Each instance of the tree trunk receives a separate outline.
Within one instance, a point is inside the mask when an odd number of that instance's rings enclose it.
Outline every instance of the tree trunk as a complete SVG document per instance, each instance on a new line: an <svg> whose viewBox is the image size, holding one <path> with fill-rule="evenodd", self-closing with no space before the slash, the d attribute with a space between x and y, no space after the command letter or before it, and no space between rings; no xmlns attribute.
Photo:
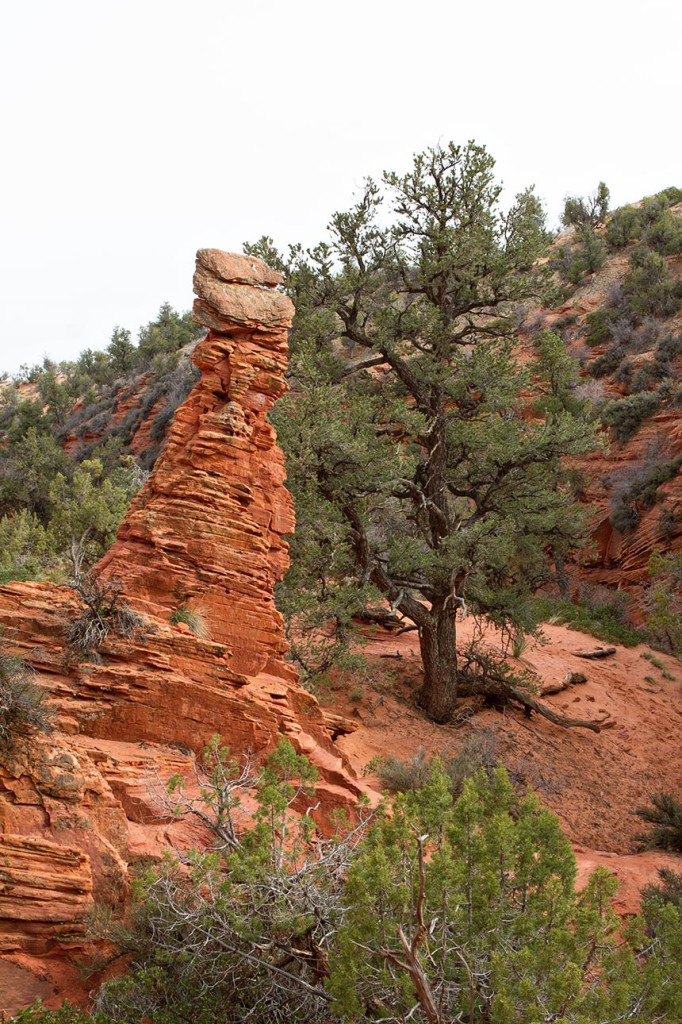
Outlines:
<svg viewBox="0 0 682 1024"><path fill-rule="evenodd" d="M560 593L561 599L570 599L570 592L568 579L565 568L565 564L562 556L559 551L554 551L554 560L556 572L556 578Z"/></svg>
<svg viewBox="0 0 682 1024"><path fill-rule="evenodd" d="M432 721L443 724L451 719L457 701L457 663L455 618L456 608L450 605L445 607L433 608L428 623L420 628L420 648L424 671L424 682L418 698L418 704Z"/></svg>

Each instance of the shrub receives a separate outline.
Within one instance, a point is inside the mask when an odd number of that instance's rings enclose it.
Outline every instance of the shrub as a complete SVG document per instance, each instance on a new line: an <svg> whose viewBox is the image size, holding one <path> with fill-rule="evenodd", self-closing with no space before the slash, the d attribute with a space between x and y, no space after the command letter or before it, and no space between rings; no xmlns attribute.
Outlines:
<svg viewBox="0 0 682 1024"><path fill-rule="evenodd" d="M604 405L601 411L601 416L604 423L611 427L614 437L621 442L629 440L638 430L642 423L658 410L661 400L657 394L648 391L617 400L611 400Z"/></svg>
<svg viewBox="0 0 682 1024"><path fill-rule="evenodd" d="M173 611L170 617L170 623L174 625L181 623L185 623L195 635L201 639L210 639L210 633L204 613L196 608L190 608L184 605Z"/></svg>
<svg viewBox="0 0 682 1024"><path fill-rule="evenodd" d="M623 360L618 367L613 376L613 380L626 386L629 387L633 376L633 365L632 360L626 357Z"/></svg>
<svg viewBox="0 0 682 1024"><path fill-rule="evenodd" d="M682 909L682 873L666 868L658 868L658 875L661 883L647 885L642 891L642 897L643 903L671 904Z"/></svg>
<svg viewBox="0 0 682 1024"><path fill-rule="evenodd" d="M661 191L658 195L664 198L668 206L676 205L682 202L682 189L672 186Z"/></svg>
<svg viewBox="0 0 682 1024"><path fill-rule="evenodd" d="M620 344L614 344L607 349L602 355L598 357L590 364L589 369L590 375L597 379L601 378L613 373L618 370L626 356L626 350L624 346Z"/></svg>
<svg viewBox="0 0 682 1024"><path fill-rule="evenodd" d="M45 705L45 692L33 682L29 669L21 658L0 651L0 753L6 755L12 753L20 742L26 740L36 732L50 732L54 712Z"/></svg>
<svg viewBox="0 0 682 1024"><path fill-rule="evenodd" d="M677 335L667 332L657 340L655 352L655 360L659 362L670 363L682 353L682 335Z"/></svg>
<svg viewBox="0 0 682 1024"><path fill-rule="evenodd" d="M483 768L489 775L498 763L497 750L497 740L491 729L484 729L470 733L466 738L461 748L454 757L440 756L439 760L449 781L450 793L456 798L461 794L465 781ZM434 770L434 757L427 758L426 753L422 747L410 760L403 760L393 755L383 758L376 758L369 762L364 771L375 771L383 788L394 794L417 791L427 783Z"/></svg>
<svg viewBox="0 0 682 1024"><path fill-rule="evenodd" d="M679 518L677 506L670 507L665 505L661 510L659 515L658 524L659 531L668 542L676 535L679 522Z"/></svg>
<svg viewBox="0 0 682 1024"><path fill-rule="evenodd" d="M66 642L68 650L81 657L88 658L101 647L111 631L122 638L133 638L143 633L143 621L139 615L131 610L120 595L120 581L115 578L100 580L89 574L72 584L87 608L82 614L71 621L66 631Z"/></svg>
<svg viewBox="0 0 682 1024"><path fill-rule="evenodd" d="M13 1024L109 1024L113 1019L102 1013L90 1014L78 1007L72 1005L65 1000L59 1008L53 1009L44 1006L39 999L34 1005L18 1011L12 1018Z"/></svg>
<svg viewBox="0 0 682 1024"><path fill-rule="evenodd" d="M641 834L636 837L645 848L653 848L676 852L682 852L682 803L669 793L662 792L651 796L651 807L637 808L634 813L652 827L649 832Z"/></svg>
<svg viewBox="0 0 682 1024"><path fill-rule="evenodd" d="M679 911L671 906L655 920L655 940L644 936L642 921L625 931L610 905L617 883L605 869L599 867L579 896L575 896L575 859L555 817L532 796L518 799L503 768L468 780L456 804L449 796L447 779L438 764L423 790L396 797L392 815L380 817L351 863L344 899L345 912L332 959L329 989L335 997L332 1007L346 1024L376 1020L439 1024L456 1021L523 1022L550 1021L612 1024L623 1020L678 1022L682 1008L682 993L676 979L680 973Z"/></svg>
<svg viewBox="0 0 682 1024"><path fill-rule="evenodd" d="M674 216L668 209L659 215L647 228L643 235L643 241L657 252L666 255L676 254L682 251L682 218Z"/></svg>
<svg viewBox="0 0 682 1024"><path fill-rule="evenodd" d="M641 516L639 511L635 505L625 500L619 500L612 508L610 515L610 521L614 529L624 533L633 532L639 524Z"/></svg>
<svg viewBox="0 0 682 1024"><path fill-rule="evenodd" d="M598 593L587 597L575 604L569 600L552 598L545 595L535 598L535 607L538 621L563 623L570 628L593 636L598 639L608 643L616 643L628 647L633 647L647 640L645 634L632 629L627 623L628 595L618 591L609 591L605 588L599 588Z"/></svg>
<svg viewBox="0 0 682 1024"><path fill-rule="evenodd" d="M586 344L593 347L608 343L612 337L612 333L613 315L608 309L600 308L588 314L585 318L586 327L585 338Z"/></svg>
<svg viewBox="0 0 682 1024"><path fill-rule="evenodd" d="M665 649L676 655L682 653L682 552L678 552L665 556L654 550L648 562L648 572L653 581L645 596L644 607L647 615L646 624L655 641Z"/></svg>
<svg viewBox="0 0 682 1024"><path fill-rule="evenodd" d="M634 529L638 525L640 517L637 504L646 509L652 508L658 499L658 488L675 478L682 467L682 455L671 460L662 462L651 461L627 472L618 479L613 488L613 499L611 519L613 527L624 532Z"/></svg>
<svg viewBox="0 0 682 1024"><path fill-rule="evenodd" d="M173 417L175 409L172 405L164 405L161 410L157 413L152 422L150 429L150 437L155 441L160 441L164 438L168 424L170 423Z"/></svg>
<svg viewBox="0 0 682 1024"><path fill-rule="evenodd" d="M631 258L632 270L623 283L628 308L632 316L638 319L647 316L668 316L676 311L682 300L682 289L672 278L667 264L663 256L644 246L639 246L633 252Z"/></svg>
<svg viewBox="0 0 682 1024"><path fill-rule="evenodd" d="M640 237L642 228L641 218L638 210L630 205L617 209L610 218L606 228L605 237L607 245L612 248L620 248L624 247L634 240Z"/></svg>
<svg viewBox="0 0 682 1024"><path fill-rule="evenodd" d="M635 342L636 338L635 328L629 318L621 315L617 317L610 322L610 331L612 339L616 342L629 347Z"/></svg>
<svg viewBox="0 0 682 1024"><path fill-rule="evenodd" d="M610 191L604 182L600 182L594 193L585 197L566 197L562 217L562 222L566 227L573 226L579 229L587 228L592 229L604 220L608 211Z"/></svg>
<svg viewBox="0 0 682 1024"><path fill-rule="evenodd" d="M239 808L239 826L209 854L192 853L184 866L171 859L148 871L135 883L132 906L114 933L121 950L130 956L129 976L109 982L99 994L98 1006L122 1024L147 1020L168 1024L219 1022L223 1024L289 1022L320 1024L328 1020L329 997L323 989L329 947L339 923L340 897L351 852L359 837L357 832L327 841L316 839L308 812L314 809L315 768L283 738L257 777L239 771L224 749L212 744L208 770L215 788L206 793L202 822L220 834L242 795L248 790L250 806L256 805L250 828L244 828L247 808Z"/></svg>
<svg viewBox="0 0 682 1024"><path fill-rule="evenodd" d="M594 273L602 267L605 261L606 255L604 244L601 240L592 230L584 229L581 233L581 242L578 250L577 259L577 264L581 271L581 276L587 273Z"/></svg>

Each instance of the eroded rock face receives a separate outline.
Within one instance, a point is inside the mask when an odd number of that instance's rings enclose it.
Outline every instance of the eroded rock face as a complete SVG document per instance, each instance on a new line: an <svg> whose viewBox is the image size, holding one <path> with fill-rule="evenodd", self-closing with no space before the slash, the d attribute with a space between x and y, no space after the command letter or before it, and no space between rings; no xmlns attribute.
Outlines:
<svg viewBox="0 0 682 1024"><path fill-rule="evenodd" d="M69 962L88 948L84 918L95 902L118 908L127 898L130 865L139 857L160 857L165 850L199 845L190 823L175 820L160 801L164 783L173 773L191 777L193 758L216 732L234 754L264 758L283 734L318 767L320 779L311 813L322 828L332 808L353 806L361 787L334 745L317 701L302 688L284 657L286 651L281 618L274 605L273 588L289 564L285 535L293 529L293 505L284 485L283 458L266 415L285 387L287 330L294 307L275 287L280 277L257 260L206 249L198 253L196 319L212 329L193 354L202 376L175 417L165 449L127 515L113 547L95 570L102 577L118 576L125 599L144 616L144 632L127 640L110 634L95 660L77 663L64 646L65 627L82 610L72 589L48 584L18 583L0 587L0 621L12 650L26 658L58 711L57 730L0 759L0 1008L11 1012L38 997L58 1006L64 996L84 1002L95 981L80 982ZM181 606L198 610L206 621L208 635L201 640L184 625L170 625L171 613Z"/></svg>
<svg viewBox="0 0 682 1024"><path fill-rule="evenodd" d="M99 569L122 580L127 598L139 609L168 619L179 606L193 607L204 616L210 636L229 647L235 671L291 677L291 671L283 663L284 644L280 618L274 606L273 587L288 565L287 547L282 537L293 530L293 505L284 485L283 458L266 415L286 387L287 335L294 309L288 297L269 288L281 278L257 259L202 249L197 256L195 319L212 328L192 356L203 377L177 412L165 447L148 482L134 502L112 548Z"/></svg>

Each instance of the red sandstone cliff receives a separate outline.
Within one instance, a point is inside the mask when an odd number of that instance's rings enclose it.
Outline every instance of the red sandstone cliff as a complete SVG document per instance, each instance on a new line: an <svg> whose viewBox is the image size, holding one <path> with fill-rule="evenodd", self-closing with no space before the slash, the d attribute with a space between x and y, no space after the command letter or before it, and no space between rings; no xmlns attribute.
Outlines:
<svg viewBox="0 0 682 1024"><path fill-rule="evenodd" d="M360 789L328 735L321 709L283 659L285 648L281 620L273 602L273 587L289 563L283 535L293 529L293 506L284 485L283 459L266 416L284 386L288 328L294 310L288 298L274 289L280 278L256 260L203 249L197 258L195 317L211 329L193 354L202 377L176 414L166 448L129 511L111 550L96 569L97 575L119 577L124 598L144 616L145 634L125 640L110 633L96 660L76 664L63 645L66 626L82 610L72 590L47 584L16 583L0 588L0 620L11 648L26 658L58 711L57 731L37 739L0 768L0 1008L11 1010L40 997L54 1003L84 996L84 986L69 964L85 939L85 917L96 899L114 907L126 899L129 863L141 855L159 856L164 848L193 844L184 826L164 816L154 795L153 779L191 771L191 752L199 752L216 731L236 755L251 751L262 758L284 734L318 766L320 778L315 801L320 822L329 808L352 804ZM199 609L207 621L211 639L199 639L185 626L170 626L170 613L181 605Z"/></svg>

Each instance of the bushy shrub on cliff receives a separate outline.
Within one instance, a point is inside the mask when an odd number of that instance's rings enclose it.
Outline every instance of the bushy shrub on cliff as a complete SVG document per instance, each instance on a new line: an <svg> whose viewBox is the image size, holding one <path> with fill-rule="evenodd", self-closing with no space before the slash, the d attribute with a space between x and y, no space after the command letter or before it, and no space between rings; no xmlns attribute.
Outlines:
<svg viewBox="0 0 682 1024"><path fill-rule="evenodd" d="M659 499L659 488L676 477L682 467L682 455L672 459L663 460L652 458L643 464L618 475L617 479L610 481L612 497L611 506L611 521L614 528L626 532L637 527L640 517L640 509L650 509Z"/></svg>
<svg viewBox="0 0 682 1024"><path fill-rule="evenodd" d="M661 403L661 399L657 393L643 392L625 398L612 400L604 404L601 410L601 417L604 422L611 427L614 437L621 442L629 440L646 420L657 411Z"/></svg>
<svg viewBox="0 0 682 1024"><path fill-rule="evenodd" d="M21 658L0 650L0 757L11 755L36 732L47 732L51 730L52 711L45 705L45 692L33 682L30 671Z"/></svg>
<svg viewBox="0 0 682 1024"><path fill-rule="evenodd" d="M604 182L600 182L596 190L591 195L584 197L565 197L562 219L563 224L568 227L573 226L580 229L586 227L593 228L604 222L608 212L610 197L610 190Z"/></svg>
<svg viewBox="0 0 682 1024"><path fill-rule="evenodd" d="M645 246L638 246L633 252L630 259L632 267L630 274L624 279L623 286L628 310L635 319L640 319L646 316L662 317L670 315L678 309L682 300L682 287L672 276L665 258L657 252L653 251Z"/></svg>
<svg viewBox="0 0 682 1024"><path fill-rule="evenodd" d="M116 934L120 947L132 957L129 976L109 983L99 995L98 1006L115 1021L130 1022L146 1019L173 1024L187 1022L298 1021L314 1024L328 1020L330 997L325 988L329 947L340 921L340 895L355 837L326 841L315 837L310 817L304 812L316 804L313 794L316 770L283 739L261 772L239 768L216 742L205 752L207 775L202 787L203 803L185 798L181 780L172 780L169 801L179 814L199 811L215 838L213 854L193 854L184 868L170 860L145 874L135 885L133 910ZM239 798L248 789L255 791L257 807L250 828L246 828ZM300 815L291 816L294 803Z"/></svg>
<svg viewBox="0 0 682 1024"><path fill-rule="evenodd" d="M682 802L669 793L663 792L652 795L650 806L636 809L635 814L650 826L649 831L637 837L645 848L653 848L682 853Z"/></svg>
<svg viewBox="0 0 682 1024"><path fill-rule="evenodd" d="M68 652L80 659L97 659L99 648L103 645L110 633L125 639L132 639L145 633L143 619L129 607L120 595L120 581L115 578L101 580L88 573L73 580L74 589L83 603L84 608L81 614L71 619L66 630L65 637Z"/></svg>

